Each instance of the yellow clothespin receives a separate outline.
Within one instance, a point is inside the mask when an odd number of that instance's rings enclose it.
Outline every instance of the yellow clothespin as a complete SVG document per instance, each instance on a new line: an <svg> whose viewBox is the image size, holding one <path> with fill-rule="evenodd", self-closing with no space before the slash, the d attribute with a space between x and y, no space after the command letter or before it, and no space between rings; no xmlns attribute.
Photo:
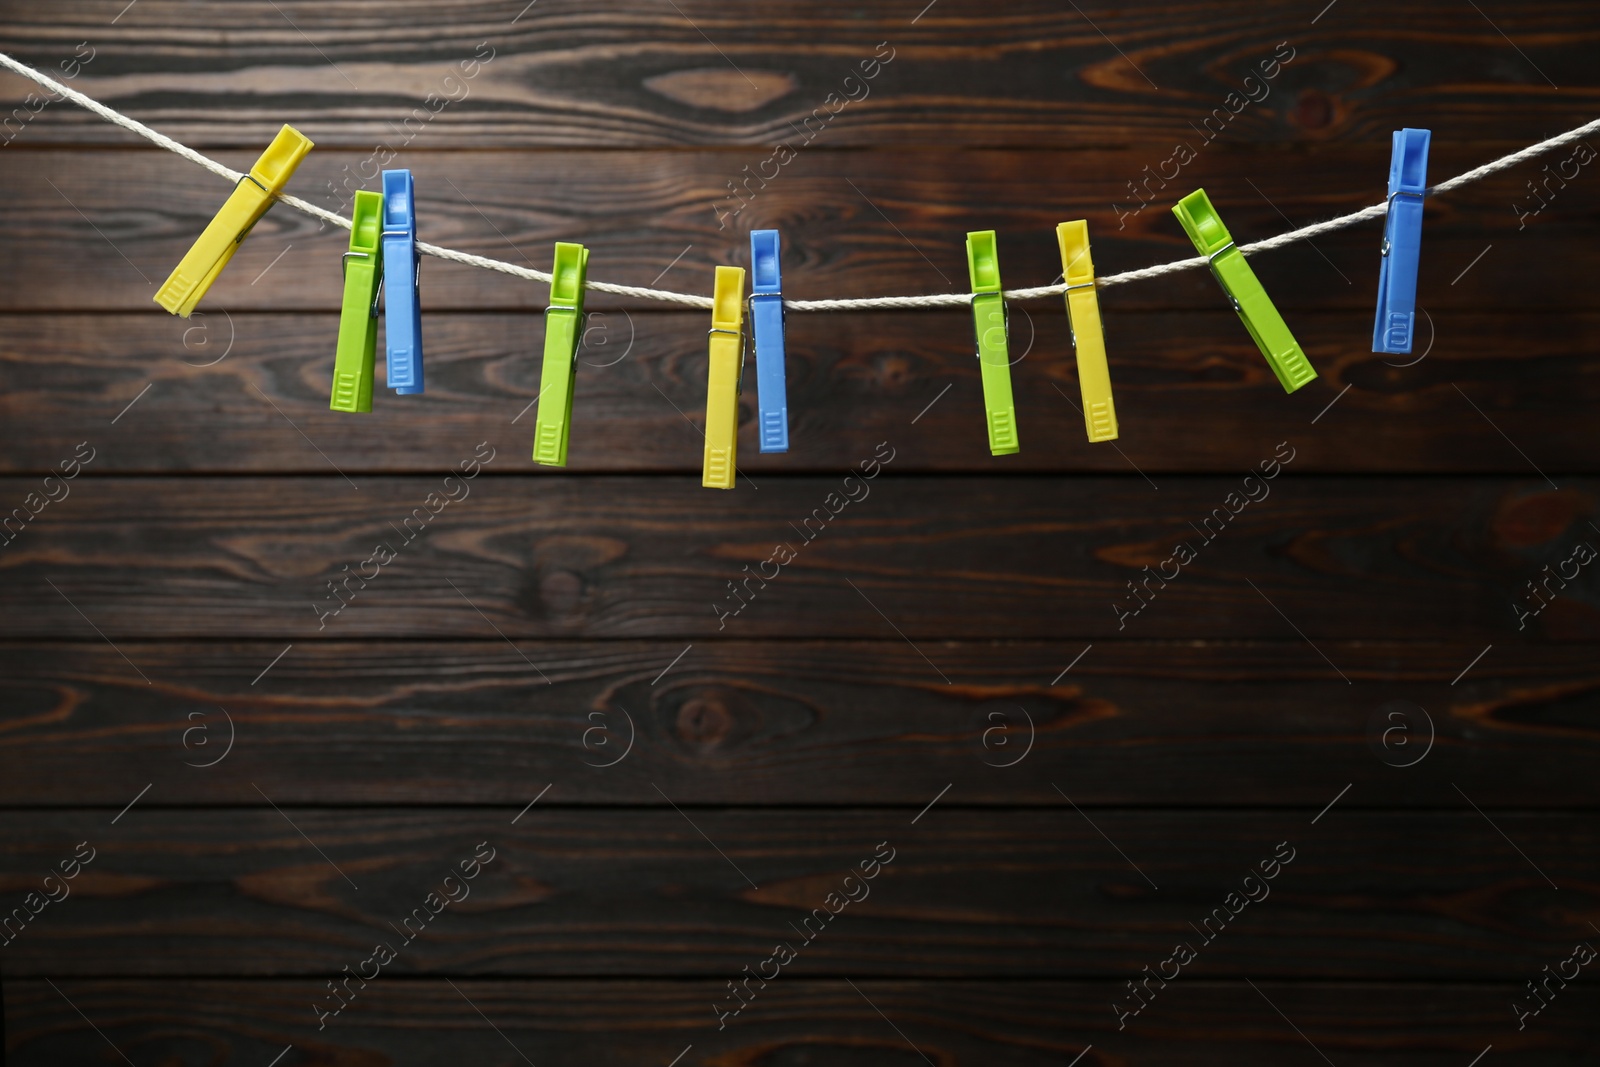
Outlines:
<svg viewBox="0 0 1600 1067"><path fill-rule="evenodd" d="M743 319L745 269L718 265L715 276L713 322L710 332L708 381L705 424L705 447L703 463L703 487L733 489L735 483L739 388L744 359Z"/></svg>
<svg viewBox="0 0 1600 1067"><path fill-rule="evenodd" d="M187 318L230 260L244 238L286 185L301 161L313 146L313 142L286 124L236 188L156 294L154 300L167 311Z"/></svg>
<svg viewBox="0 0 1600 1067"><path fill-rule="evenodd" d="M1118 427L1114 407L1086 220L1059 223L1057 231L1066 289L1065 298L1074 344L1088 440L1092 442L1110 441L1118 438Z"/></svg>

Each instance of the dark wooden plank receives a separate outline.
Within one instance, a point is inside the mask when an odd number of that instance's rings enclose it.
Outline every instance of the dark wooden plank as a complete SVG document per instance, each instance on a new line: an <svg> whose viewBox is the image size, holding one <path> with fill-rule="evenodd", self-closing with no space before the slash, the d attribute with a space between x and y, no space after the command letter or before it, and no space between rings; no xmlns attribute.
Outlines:
<svg viewBox="0 0 1600 1067"><path fill-rule="evenodd" d="M192 1062L198 1054L226 1063L267 1064L282 1053L281 1067L326 1063L434 1067L438 1064L582 1063L608 1067L677 1063L678 1067L795 1062L854 1067L915 1067L930 1060L944 1067L1060 1067L1082 1053L1079 1067L1156 1067L1180 1062L1197 1067L1234 1067L1242 1063L1317 1064L1317 1049L1336 1063L1458 1067L1486 1049L1536 1067L1563 1067L1592 1058L1600 1044L1593 984L1573 983L1525 1031L1517 1033L1504 986L1416 984L1242 983L1184 975L1120 1032L1109 1004L1119 990L1107 982L928 982L816 979L785 973L720 1032L709 1006L728 995L724 984L711 982L486 981L376 980L320 1032L310 1006L323 987L310 981L82 980L6 982L12 1067L109 1062L114 1044L138 1063Z"/></svg>
<svg viewBox="0 0 1600 1067"><path fill-rule="evenodd" d="M831 906L840 919L804 944L805 967L831 974L1133 978L1189 941L1208 976L1522 980L1594 934L1581 917L1597 905L1600 839L1592 813L1492 810L1492 823L1450 789L1451 811L1368 811L1336 807L1314 825L1315 812L1076 810L1046 781L1019 783L1016 793L1051 808L964 810L953 790L920 819L917 805L890 809L564 809L551 794L519 816L520 805L465 810L268 808L256 784L235 780L238 808L167 810L153 789L130 810L35 811L0 828L0 882L13 908L65 859L86 857L67 895L14 929L6 951L9 975L328 975L359 962L383 938L398 952L387 973L735 977L781 939L806 938L802 918ZM490 858L470 883L442 882L479 854ZM424 906L429 892L454 892L460 905ZM843 882L864 863L875 880ZM418 907L425 913L407 929L400 922ZM1327 778L1330 802L1343 784Z"/></svg>
<svg viewBox="0 0 1600 1067"><path fill-rule="evenodd" d="M1120 315L1109 333L1121 434L1115 446L1087 444L1077 405L1081 402L1066 318L1053 307L1013 312L1016 391L1023 451L1005 460L1003 470L1091 470L1115 473L1237 470L1254 464L1264 433L1296 437L1298 471L1528 471L1527 460L1493 429L1497 426L1549 474L1600 469L1600 442L1575 415L1600 403L1600 316L1550 315L1533 335L1508 345L1503 317L1455 312L1432 353L1384 357L1370 352L1370 313L1307 314L1297 320L1297 334L1323 376L1319 383L1287 398L1230 310ZM372 415L352 419L325 413L337 316L212 313L186 321L151 315L14 315L1 318L0 470L46 474L118 418L115 443L94 460L95 472L233 471L321 473L328 465L285 421L314 427L317 444L347 472L429 470L462 440L505 439L521 465L531 441L542 354L542 317L532 313L430 314L426 322L428 392L404 399L380 389ZM847 468L885 439L907 440L901 470L983 471L996 469L983 437L981 391L966 312L792 317L787 331L791 452L764 456L756 450L752 379L741 402L741 467L758 480L767 472L826 472ZM699 315L593 311L576 386L570 470L699 472L701 459L689 424L704 420L705 326ZM1337 397L1337 403L1306 437L1305 426Z"/></svg>
<svg viewBox="0 0 1600 1067"><path fill-rule="evenodd" d="M340 235L277 209L193 322L157 315L147 298L223 196L215 181L60 103L18 133L0 175L8 247L0 371L0 492L26 515L80 440L99 460L0 553L0 634L63 639L0 645L1 883L13 907L82 839L101 850L72 889L8 944L6 1053L17 1062L407 1062L1116 1064L1375 1060L1456 1067L1492 1053L1548 1063L1593 1059L1600 1031L1582 984L1520 1032L1505 993L1592 938L1594 700L1597 579L1585 572L1522 632L1515 616L1525 585L1592 537L1594 452L1571 416L1591 402L1594 340L1592 169L1524 229L1516 216L1537 163L1430 205L1423 285L1440 349L1408 369L1366 352L1378 228L1373 224L1257 262L1325 377L1296 398L1279 395L1203 272L1105 293L1125 425L1120 455L1082 443L1059 302L1029 308L1041 346L1016 372L1032 423L1026 456L992 464L972 431L976 389L962 315L791 317L799 446L792 457L748 457L739 498L696 488L703 318L597 299L591 307L648 335L615 368L585 370L575 479L526 461L544 287L431 263L423 298L439 338L431 396L359 421L323 414ZM742 262L749 225L784 227L792 297L960 290L964 229L1000 228L1011 286L1054 277L1053 223L1089 216L1102 274L1187 254L1167 204L1205 184L1242 242L1378 200L1393 127L1432 126L1435 180L1593 116L1593 11L1569 0L1478 13L1402 1L1377 22L1270 0L1132 10L1103 2L863 11L856 5L462 4L89 2L68 12L0 14L8 49L46 65L90 42L99 50L76 84L243 165L286 117L321 143L293 190L339 208L342 177L391 139L423 180L426 238L542 267L556 238L590 242L599 279L673 287L704 292L712 263ZM721 1032L710 1005L881 839L898 846L897 861L783 984ZM330 1030L316 1031L311 1001L484 838L501 849L490 869ZM1284 838L1298 859L1159 1002L1120 1031L1111 1003ZM315 627L325 580L357 566L480 440L501 448L489 472L347 610ZM1112 603L1283 440L1299 448L1289 471L1123 631ZM715 602L882 440L898 447L888 475L722 630ZM1130 180L1161 160L1279 39L1299 52L1272 90L1124 227ZM883 77L735 219L726 183L760 161L879 39L898 49ZM484 40L497 58L414 140L395 124ZM1375 742L1396 699L1430 708L1428 752ZM1490 477L1328 478L1357 471ZM224 323L240 349L211 367ZM1094 469L1079 482L1024 473Z"/></svg>
<svg viewBox="0 0 1600 1067"><path fill-rule="evenodd" d="M977 0L945 0L919 17L918 2L867 10L844 1L722 6L703 0L684 0L675 8L638 0L595 7L576 0L523 0L366 3L247 0L198 8L181 0L145 0L123 15L124 0L92 0L56 15L25 7L7 11L0 30L24 60L53 69L96 48L76 79L85 91L182 139L199 143L260 144L288 120L329 144L405 146L708 144L770 146L812 120L817 144L845 146L944 143L1066 146L1189 138L1214 108L1241 110L1226 126L1229 139L1254 142L1384 138L1403 125L1430 127L1448 139L1515 139L1591 120L1597 97L1587 56L1598 38L1592 8L1577 0L1540 0L1494 12L1492 23L1468 6L1400 0L1375 21L1339 8L1322 15L1290 0L1165 3L1153 12L1095 0L1072 7L1041 0L1019 0L1000 11ZM117 141L111 128L63 107L25 128L29 139ZM892 59L869 83L845 81L877 53ZM28 85L8 76L2 89L18 102Z"/></svg>
<svg viewBox="0 0 1600 1067"><path fill-rule="evenodd" d="M1000 232L1005 281L1012 287L1049 285L1061 271L1054 229L1062 219L1087 217L1093 227L1095 266L1102 276L1194 255L1168 208L1182 194L1205 185L1238 241L1264 238L1312 221L1382 201L1389 157L1387 141L1291 152L1266 150L1206 152L1137 215L1125 185L1152 161L1148 149L1043 152L924 150L804 154L732 219L720 203L733 162L726 151L436 151L409 161L417 172L420 234L435 243L548 270L555 240L579 240L592 247L591 279L709 294L713 265L748 262L748 226L777 225L785 232L785 292L794 299L967 292L963 233L992 227ZM49 151L20 154L27 166L7 168L0 221L13 236L0 310L156 310L151 295L213 215L228 190L224 182L184 161L159 151ZM1459 332L1445 312L1596 309L1596 297L1571 279L1600 271L1592 167L1552 194L1548 210L1520 221L1513 205L1534 206L1525 186L1541 169L1530 163L1439 198L1430 207L1419 297L1446 337ZM212 312L257 309L338 310L340 260L348 235L280 205L263 218L201 307ZM1372 222L1262 257L1256 264L1276 302L1288 312L1332 308L1373 313L1382 225ZM473 267L430 260L422 274L424 311L544 309L546 287ZM1112 329L1133 309L1225 307L1215 280L1201 269L1107 290L1103 304ZM313 151L290 190L330 208L348 209L350 194L330 184L361 157L349 151ZM1502 149L1442 142L1433 151L1430 173L1441 179L1486 162ZM225 161L247 168L254 153L228 152ZM1506 329L1507 344L1533 331ZM1236 326L1221 337L1239 344Z"/></svg>
<svg viewBox="0 0 1600 1067"><path fill-rule="evenodd" d="M1322 645L1354 683L1325 687L1326 665L1295 645L1096 643L1092 646L942 642L933 654L957 685L943 686L911 647L893 642L695 643L633 642L519 644L550 680L548 684L503 642L393 645L340 643L244 644L123 645L154 684L147 686L109 646L0 645L2 705L0 804L11 808L89 804L119 808L149 784L151 802L169 806L237 804L243 782L256 782L280 804L522 804L548 782L559 804L697 804L923 804L950 784L952 803L1015 805L1039 782L1069 783L1073 799L1086 804L1298 805L1314 814L1347 782L1342 807L1454 808L1453 783L1483 806L1568 807L1600 774L1600 680L1592 647L1497 646L1475 662L1481 647L1339 643ZM1395 700L1414 706L1394 719Z"/></svg>
<svg viewBox="0 0 1600 1067"><path fill-rule="evenodd" d="M225 635L303 640L384 636L509 637L864 637L873 639L1038 638L1071 641L1120 638L1446 640L1472 649L1481 642L1595 639L1599 625L1594 567L1574 569L1573 554L1592 539L1593 482L1565 477L1559 492L1533 479L1307 478L1280 464L1276 480L1163 476L1159 492L1138 478L898 478L891 464L869 482L857 477L741 479L737 492L705 491L696 478L569 476L451 478L443 472L475 455L470 439L440 458L436 477L99 479L83 474L60 503L45 502L39 479L0 478L0 498L41 512L9 545L0 600L0 634L96 640L96 629L111 639ZM1261 462L1293 454L1263 437ZM1526 583L1551 582L1543 609ZM1327 662L1326 684L1344 685L1343 672ZM1308 644L1298 654L1313 668L1323 658ZM1577 576L1561 590L1557 567ZM937 664L938 644L921 650Z"/></svg>

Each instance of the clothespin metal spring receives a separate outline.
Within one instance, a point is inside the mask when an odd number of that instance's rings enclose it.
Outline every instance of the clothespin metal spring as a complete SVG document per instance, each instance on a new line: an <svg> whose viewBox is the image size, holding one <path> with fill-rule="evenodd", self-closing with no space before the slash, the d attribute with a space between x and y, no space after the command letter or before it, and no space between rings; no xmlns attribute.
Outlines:
<svg viewBox="0 0 1600 1067"><path fill-rule="evenodd" d="M371 307L371 313L374 318L378 316L386 279L380 271ZM346 251L341 258L342 278L348 278L348 261L352 258L368 259L373 258L372 254L364 252Z"/></svg>

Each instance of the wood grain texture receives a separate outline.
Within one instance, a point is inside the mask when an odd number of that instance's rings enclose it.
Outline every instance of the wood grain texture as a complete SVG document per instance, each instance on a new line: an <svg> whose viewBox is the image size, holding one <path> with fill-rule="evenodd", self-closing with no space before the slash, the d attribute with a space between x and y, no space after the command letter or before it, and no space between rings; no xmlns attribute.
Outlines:
<svg viewBox="0 0 1600 1067"><path fill-rule="evenodd" d="M1081 151L804 152L764 189L752 185L747 209L735 217L725 183L741 173L742 158L725 151L434 151L401 158L416 174L420 236L434 243L548 271L555 241L581 241L591 248L590 279L708 294L714 265L748 263L748 228L771 224L783 230L785 295L798 299L968 292L964 232L997 229L1005 281L1009 287L1050 285L1062 271L1053 228L1064 219L1088 218L1100 277L1195 255L1169 210L1179 197L1204 185L1237 241L1248 242L1383 201L1389 154L1386 141L1305 149L1204 150L1138 213L1126 184L1166 157L1147 148ZM158 313L150 297L226 199L227 183L174 156L151 150L18 151L19 166L6 167L0 221L16 238L0 310L127 310ZM1448 339L1454 311L1594 310L1593 298L1571 279L1600 271L1596 168L1582 169L1539 215L1517 216L1537 205L1525 185L1544 174L1531 163L1429 201L1419 298ZM200 310L338 310L341 257L348 234L279 205L261 219ZM1373 314L1382 226L1377 220L1257 259L1266 288L1285 313L1332 308ZM544 309L548 287L477 268L429 260L421 275L423 312ZM1227 307L1214 278L1199 270L1106 290L1102 304L1111 329L1135 309ZM375 167L358 177L359 153L317 150L304 161L289 191L347 215L352 189L375 184ZM1439 141L1430 158L1430 175L1442 179L1495 159L1504 148ZM228 165L248 169L256 152L221 153ZM1236 324L1219 337L1238 345L1243 335ZM1569 149L1546 161L1554 168L1572 155ZM619 306L597 295L590 307Z"/></svg>
<svg viewBox="0 0 1600 1067"><path fill-rule="evenodd" d="M530 637L853 637L934 641L921 650L936 665L941 639L1134 639L1445 640L1468 647L1530 639L1594 640L1600 620L1594 568L1583 570L1539 612L1527 586L1595 536L1593 481L1566 478L1560 492L1530 479L1349 479L1299 475L1291 465L1255 488L1259 503L1244 502L1245 477L1166 477L1159 491L1135 478L897 477L891 465L874 479L770 478L721 494L684 479L551 475L445 481L444 472L475 450L466 440L432 478L78 479L66 500L50 505L4 549L0 634L93 640L96 629L111 639L224 635L301 640L370 637ZM40 480L0 478L0 498L26 505ZM1162 584L1179 541L1198 557ZM1326 684L1345 685L1341 669L1327 662ZM1297 662L1325 662L1309 643ZM1260 446L1263 462L1277 451L1269 437Z"/></svg>
<svg viewBox="0 0 1600 1067"><path fill-rule="evenodd" d="M549 782L551 803L663 805L662 792L684 804L923 804L951 784L953 802L1002 806L1059 802L1040 783L1068 783L1074 800L1090 805L1298 805L1314 815L1347 782L1343 807L1455 808L1454 784L1480 804L1562 808L1584 794L1600 769L1600 679L1592 647L1498 646L1486 652L1459 645L1324 644L1354 684L1326 686L1326 666L1293 644L1005 643L940 643L935 655L957 684L945 687L910 646L891 642L696 642L520 643L519 650L543 668L548 684L504 643L352 643L123 645L154 683L148 686L107 645L0 645L0 763L0 806L19 808L91 804L118 809L148 784L160 805L230 805L260 800L242 783L255 781L280 804L521 804ZM1414 709L1392 718L1394 701L1410 701Z"/></svg>
<svg viewBox="0 0 1600 1067"><path fill-rule="evenodd" d="M637 0L596 7L577 1L394 0L377 20L365 3L252 0L205 6L202 18L183 0L141 0L136 11L118 14L126 0L91 0L56 15L24 7L7 11L0 29L25 61L55 70L86 40L97 50L77 79L86 92L187 142L263 144L286 119L326 144L425 143L430 146L767 145L792 137L818 107L835 111L816 143L850 147L919 144L1074 146L1185 138L1233 92L1257 97L1228 127L1229 138L1256 144L1383 139L1402 125L1429 127L1455 140L1524 140L1591 120L1599 97L1587 57L1598 37L1582 0L1538 0L1484 16L1470 7L1407 0L1385 6L1383 16L1337 8L1324 15L1289 0L1166 3L1131 7L1104 0L1065 6L1045 0L1020 0L999 11L977 0L945 0L919 16L922 3L864 7L838 0L792 6L771 2L726 7L704 0L684 0L673 7ZM64 107L25 131L30 139L120 142L110 127ZM868 83L847 83L882 41L893 60ZM1264 87L1258 75L1282 43L1289 60ZM3 90L20 102L28 84L8 76ZM491 57L486 66L458 66L476 56Z"/></svg>
<svg viewBox="0 0 1600 1067"><path fill-rule="evenodd" d="M1600 467L1600 441L1571 412L1600 404L1600 316L1558 315L1526 343L1505 344L1501 316L1453 312L1432 352L1400 357L1372 354L1367 311L1301 315L1296 333L1322 375L1315 385L1287 397L1230 310L1122 315L1111 325L1112 367L1122 434L1113 446L1086 443L1076 366L1065 316L1053 308L1013 311L1013 372L1023 450L998 464L986 452L977 365L966 312L790 317L787 335L791 451L777 456L756 451L752 371L741 402L741 468L758 480L766 474L845 471L884 439L908 443L896 469L919 471L1093 471L1159 478L1170 471L1231 472L1256 464L1262 435L1293 436L1301 471L1528 473L1530 456L1551 476ZM116 420L115 441L92 464L97 472L327 472L327 461L287 424L313 425L316 444L346 472L426 472L463 440L504 439L519 465L530 448L542 355L542 315L430 313L425 324L428 391L423 397L402 398L381 390L370 416L330 418L325 412L337 315L202 314L186 321L151 315L13 315L0 318L1 469L45 475ZM700 472L692 427L704 423L705 326L697 314L592 311L578 371L569 470Z"/></svg>
<svg viewBox="0 0 1600 1067"><path fill-rule="evenodd" d="M1314 811L1076 809L1047 782L1030 782L1027 791L1053 807L1000 812L963 810L954 789L920 819L916 808L636 809L571 810L550 803L464 810L266 808L250 783L237 783L244 809L166 810L154 789L114 825L115 809L31 812L1 829L0 878L12 908L83 841L95 850L61 899L18 928L5 948L9 975L329 975L357 965L383 940L397 956L385 973L737 977L787 939L800 951L799 972L883 976L1134 978L1187 941L1209 977L1303 976L1309 958L1323 978L1481 980L1519 981L1594 936L1584 919L1600 908L1600 836L1591 813L1493 810L1492 822L1457 793L1452 811L1366 811L1337 807L1313 825ZM471 882L443 883L476 853L492 858ZM876 879L843 881L877 854ZM801 922L817 908L839 913L804 930ZM449 891L460 903L427 905L427 894Z"/></svg>
<svg viewBox="0 0 1600 1067"><path fill-rule="evenodd" d="M860 1067L917 1067L931 1060L941 1067L1057 1067L1082 1054L1078 1067L1232 1067L1247 1062L1314 1063L1319 1049L1333 1060L1403 1067L1448 1067L1466 1063L1489 1046L1534 1067L1562 1067L1586 1059L1600 1042L1593 986L1574 984L1524 1032L1517 1032L1504 985L1295 983L1219 981L1186 975L1120 1032L1109 1004L1122 984L1057 981L904 981L811 979L786 975L720 1032L709 1006L727 991L719 981L462 981L381 979L321 1032L311 1011L311 981L117 980L7 981L4 993L23 1021L7 1039L12 1067L107 1062L113 1044L139 1063L268 1063L292 1045L279 1066L378 1064L423 1067L449 1062L499 1065L576 1062L608 1067L666 1064L681 1053L678 1067L799 1063Z"/></svg>
<svg viewBox="0 0 1600 1067"><path fill-rule="evenodd" d="M1520 1031L1512 1001L1600 924L1594 804L1600 581L1588 567L1532 615L1528 587L1600 535L1587 411L1596 403L1596 167L1530 195L1569 150L1428 202L1420 291L1430 341L1415 362L1368 352L1380 234L1375 221L1253 261L1322 378L1285 398L1204 271L1102 292L1123 433L1115 448L1087 446L1060 300L1012 308L1022 455L994 461L983 450L968 317L959 311L789 316L793 454L761 457L747 433L737 495L699 489L705 315L597 296L578 382L572 471L530 463L545 286L433 261L422 269L430 390L354 420L325 410L343 234L276 207L189 322L159 314L149 298L227 193L223 183L61 102L29 118L25 82L0 81L0 532L0 903L14 928L47 872L86 841L99 851L62 900L0 937L7 1063L365 1067L423 1063L880 1067L1588 1064L1600 1050L1594 985L1576 980ZM1581 0L1469 5L1253 2L933 4L393 0L87 0L0 11L6 50L42 67L94 48L73 84L240 168L286 120L318 142L290 190L338 211L386 165L417 172L423 239L547 270L553 240L585 241L595 279L706 293L713 265L746 263L750 227L782 228L788 297L964 292L963 232L996 228L1008 287L1056 278L1055 223L1087 217L1101 276L1190 255L1169 205L1204 186L1241 243L1380 201L1394 128L1431 128L1435 182L1595 117L1598 22ZM720 1030L714 1005L883 841L896 859L753 1005ZM322 1031L313 1004L484 840L496 860ZM1296 858L1212 943L1196 928L1281 841ZM1183 940L1200 958L1123 1029L1111 1004ZM1282 441L1295 460L1213 540L1195 530ZM1214 142L1198 128L1281 42L1296 54ZM812 138L804 124L882 40L895 59ZM1199 553L1140 610L1130 587L1183 541ZM335 616L330 582L362 569L380 540L400 548ZM434 518L447 473L483 443L496 459ZM896 456L863 499L828 514L879 443ZM728 593L783 541L799 549L779 574ZM65 494L52 476L81 444L96 456ZM1152 177L1181 143L1196 153L1175 178ZM455 64L494 49L469 80Z"/></svg>

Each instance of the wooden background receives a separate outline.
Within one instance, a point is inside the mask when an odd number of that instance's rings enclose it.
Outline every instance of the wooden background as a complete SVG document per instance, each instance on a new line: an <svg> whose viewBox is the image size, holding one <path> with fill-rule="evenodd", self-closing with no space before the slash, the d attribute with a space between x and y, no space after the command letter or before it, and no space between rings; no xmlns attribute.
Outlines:
<svg viewBox="0 0 1600 1067"><path fill-rule="evenodd" d="M988 457L966 313L789 315L792 452L758 455L746 392L738 490L699 488L705 314L595 297L565 472L530 463L544 287L430 260L422 271L428 390L356 418L327 411L344 235L280 206L263 220L190 322L166 317L150 296L227 193L217 179L66 104L49 104L0 148L0 512L21 506L84 442L84 472L0 551L0 901L8 914L84 841L96 858L0 952L9 1064L933 1066L1581 1064L1600 1054L1600 975L1586 969L1520 1029L1511 1004L1600 930L1595 784L1600 771L1600 580L1591 566L1522 630L1513 606L1544 567L1598 543L1600 176L1589 166L1519 224L1547 158L1428 203L1420 289L1435 338L1408 359L1369 352L1380 232L1372 223L1256 260L1321 378L1286 397L1203 271L1102 293L1122 438L1087 446L1060 301L1012 309L1021 455ZM1087 216L1102 275L1190 254L1169 205L1204 185L1241 242L1381 200L1393 128L1431 127L1435 181L1597 117L1599 18L1586 0L1459 3L1269 0L815 3L87 0L70 4L0 4L3 48L43 69L91 53L73 85L240 168L288 120L317 142L290 189L320 204L383 143L415 172L424 239L548 270L554 240L588 243L593 279L708 293L715 263L747 263L749 227L782 228L787 295L801 298L960 291L965 230L997 228L1008 286L1052 282L1056 222ZM323 1030L312 1006L482 841L497 858ZM1293 463L1122 630L1111 605L1284 442ZM895 861L723 1030L712 1007L882 842ZM719 627L715 604L884 442L894 461L738 615ZM358 565L478 447L495 459L346 609L318 625L329 582ZM725 229L727 183L769 156L884 41L894 59ZM1211 944L1193 930L1282 841L1296 858ZM1295 57L1212 144L1194 129L1283 41ZM1199 957L1120 1030L1112 1005L1186 940ZM1127 188L1180 141L1198 157L1138 215ZM400 123L432 93L456 97L408 138ZM23 108L29 84L6 76L4 106Z"/></svg>

